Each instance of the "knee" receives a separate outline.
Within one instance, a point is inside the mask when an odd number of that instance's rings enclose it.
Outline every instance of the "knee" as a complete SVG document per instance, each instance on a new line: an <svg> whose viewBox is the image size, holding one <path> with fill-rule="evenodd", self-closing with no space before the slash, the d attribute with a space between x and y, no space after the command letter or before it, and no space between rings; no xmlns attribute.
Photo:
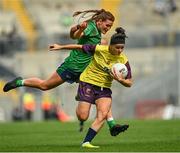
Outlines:
<svg viewBox="0 0 180 153"><path fill-rule="evenodd" d="M44 81L40 83L40 89L44 91L49 90L50 89L47 84L44 83Z"/></svg>
<svg viewBox="0 0 180 153"><path fill-rule="evenodd" d="M99 114L97 118L99 121L107 120L106 119L108 115L108 111L107 111L100 112L100 116Z"/></svg>
<svg viewBox="0 0 180 153"><path fill-rule="evenodd" d="M77 111L76 113L78 120L82 121L86 121L88 119L89 115L87 112L81 112L83 111L79 112Z"/></svg>

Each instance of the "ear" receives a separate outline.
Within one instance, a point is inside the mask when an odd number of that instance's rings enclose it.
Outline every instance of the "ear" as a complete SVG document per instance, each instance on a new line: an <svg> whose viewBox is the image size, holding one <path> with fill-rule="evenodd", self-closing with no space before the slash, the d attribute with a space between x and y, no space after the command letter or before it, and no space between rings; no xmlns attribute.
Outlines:
<svg viewBox="0 0 180 153"><path fill-rule="evenodd" d="M101 19L100 18L98 22L102 23L104 21Z"/></svg>
<svg viewBox="0 0 180 153"><path fill-rule="evenodd" d="M103 21L101 20L103 19L99 19L96 23L99 28L101 26Z"/></svg>
<svg viewBox="0 0 180 153"><path fill-rule="evenodd" d="M96 22L99 24L101 24L103 22L102 19L100 19Z"/></svg>

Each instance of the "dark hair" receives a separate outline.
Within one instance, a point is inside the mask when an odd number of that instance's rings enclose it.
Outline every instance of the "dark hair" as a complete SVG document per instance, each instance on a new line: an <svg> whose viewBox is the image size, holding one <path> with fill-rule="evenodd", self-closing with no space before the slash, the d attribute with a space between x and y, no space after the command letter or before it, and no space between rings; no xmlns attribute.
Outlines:
<svg viewBox="0 0 180 153"><path fill-rule="evenodd" d="M115 29L116 33L111 36L111 38L110 45L117 44L125 44L125 38L127 38L127 37L125 33L125 30L121 27L119 27Z"/></svg>
<svg viewBox="0 0 180 153"><path fill-rule="evenodd" d="M90 19L89 19L86 21L93 20L97 21L101 19L103 20L101 21L104 21L108 19L109 20L113 21L114 23L115 18L113 14L110 12L103 9L99 10L90 10L80 11L74 12L73 17L77 16L83 13L84 13L85 16L87 13L93 13Z"/></svg>

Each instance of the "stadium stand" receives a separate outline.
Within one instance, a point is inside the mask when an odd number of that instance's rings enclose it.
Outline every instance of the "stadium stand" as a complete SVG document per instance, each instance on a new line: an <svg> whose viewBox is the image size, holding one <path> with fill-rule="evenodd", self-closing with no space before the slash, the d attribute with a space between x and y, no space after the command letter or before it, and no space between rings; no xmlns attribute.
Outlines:
<svg viewBox="0 0 180 153"><path fill-rule="evenodd" d="M0 72L1 80L2 78L6 80L11 79L17 76L14 72L11 71L13 70L10 70L7 68L1 65L0 66Z"/></svg>
<svg viewBox="0 0 180 153"><path fill-rule="evenodd" d="M115 85L113 85L114 95L114 102L113 106L115 117L134 117L134 108L139 100L140 101L152 100L152 97L158 100L162 100L166 102L169 95L172 93L176 95L178 90L178 79L177 77L180 73L174 71L179 70L178 63L177 52L179 51L180 41L180 1L176 0L177 9L172 12L166 10L165 14L160 14L156 12L156 0L111 0L78 0L74 1L70 0L63 1L59 0L46 0L18 0L26 14L34 28L33 28L36 32L36 39L33 48L35 48L34 53L28 53L29 48L28 45L30 37L27 33L20 18L15 14L19 11L15 9L7 10L3 7L2 2L6 3L11 0L1 0L0 11L1 16L0 21L0 30L1 34L0 41L0 56L6 56L6 60L0 59L2 65L14 72L16 74L28 77L33 75L45 78L49 76L70 52L64 51L60 53L48 53L47 48L50 43L67 43L76 42L69 38L69 30L72 25L76 23L72 17L73 12L79 10L107 8L111 10L117 8L116 15L117 21L118 21L112 29L108 36L113 32L114 32L115 26L120 25L126 29L128 37L126 47L126 52L129 58L133 73L133 77L135 81L134 86L130 89L125 89ZM66 102L63 106L64 110L70 112L70 115L74 116L74 108L76 104L72 98L75 96L77 85L70 85L67 84L62 87L56 89L57 96L59 96L62 102ZM12 42L8 37L3 38L4 32L9 33L13 31L15 28L16 34ZM8 73L7 76L3 67L0 79L4 80L8 78ZM110 1L115 5L109 5ZM40 93L38 99L41 99ZM118 93L124 93L121 95ZM168 89L165 85L169 87Z"/></svg>
<svg viewBox="0 0 180 153"><path fill-rule="evenodd" d="M115 26L121 25L127 29L129 38L127 47L133 48L134 47L150 47L155 46L174 45L178 45L179 38L180 16L178 11L170 12L167 10L165 15L163 16L155 12L156 6L156 0L145 0L147 1L139 0L115 0L111 1L105 0L97 0L99 1L91 0L76 0L76 4L69 0L63 1L54 0L53 3L49 0L38 0L40 1L32 0L31 1L25 0L19 0L15 1L7 0L1 0L4 19L9 20L13 17L5 17L11 12L11 16L14 16L14 21L9 21L10 22L16 22L16 26L20 34L25 37L27 44L23 45L27 48L25 49L34 47L38 49L42 49L46 48L46 45L52 42L58 42L60 41L68 43L67 39L69 35L69 30L71 25L76 24L72 17L73 12L79 10L92 9L96 9L103 8L108 9L115 14L116 18ZM180 8L180 2L176 0L177 10ZM5 29L11 29L8 26L13 24L6 24ZM3 24L8 22L3 20ZM34 38L35 44L32 43ZM2 21L0 26L2 28ZM80 6L77 4L81 4ZM29 48L29 44L31 44Z"/></svg>

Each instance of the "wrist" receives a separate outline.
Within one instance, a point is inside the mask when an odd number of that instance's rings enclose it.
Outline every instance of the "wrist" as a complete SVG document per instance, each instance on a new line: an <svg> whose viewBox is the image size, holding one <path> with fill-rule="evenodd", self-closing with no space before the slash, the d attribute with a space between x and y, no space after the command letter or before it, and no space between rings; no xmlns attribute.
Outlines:
<svg viewBox="0 0 180 153"><path fill-rule="evenodd" d="M79 24L75 27L78 29L82 28L81 27Z"/></svg>
<svg viewBox="0 0 180 153"><path fill-rule="evenodd" d="M123 83L124 81L124 79L120 78L118 80L119 83Z"/></svg>
<svg viewBox="0 0 180 153"><path fill-rule="evenodd" d="M84 29L87 27L80 27L82 26L78 24L76 27L77 27L77 30L84 31Z"/></svg>

